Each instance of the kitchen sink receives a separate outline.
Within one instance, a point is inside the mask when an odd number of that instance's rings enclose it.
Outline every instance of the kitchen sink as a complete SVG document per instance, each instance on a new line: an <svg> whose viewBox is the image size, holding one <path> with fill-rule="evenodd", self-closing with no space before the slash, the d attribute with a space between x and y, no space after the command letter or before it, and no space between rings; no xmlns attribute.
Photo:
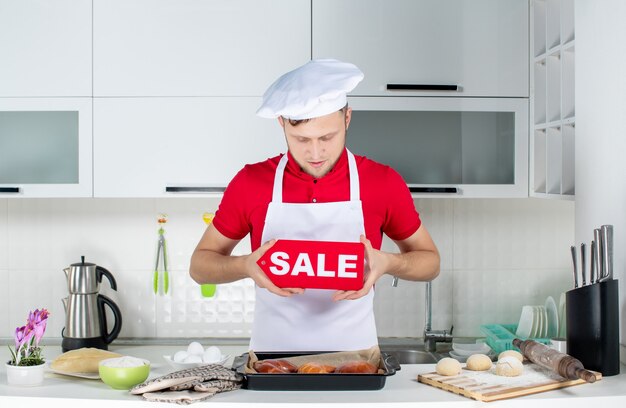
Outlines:
<svg viewBox="0 0 626 408"><path fill-rule="evenodd" d="M397 360L399 364L435 364L446 355L436 352L431 352L418 348L404 348L406 349L393 348L389 349L383 348L381 352L393 356Z"/></svg>

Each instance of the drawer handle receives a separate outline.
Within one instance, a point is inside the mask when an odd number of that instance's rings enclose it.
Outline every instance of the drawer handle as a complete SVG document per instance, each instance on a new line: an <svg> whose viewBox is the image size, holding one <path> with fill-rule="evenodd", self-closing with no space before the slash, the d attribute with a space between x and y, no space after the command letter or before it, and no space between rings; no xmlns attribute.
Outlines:
<svg viewBox="0 0 626 408"><path fill-rule="evenodd" d="M415 90L432 91L458 91L458 85L429 84L387 84L387 90L406 90L411 91Z"/></svg>
<svg viewBox="0 0 626 408"><path fill-rule="evenodd" d="M410 192L425 193L458 193L458 189L455 187L409 187Z"/></svg>
<svg viewBox="0 0 626 408"><path fill-rule="evenodd" d="M0 187L0 193L18 193L20 192L20 188L18 187Z"/></svg>
<svg viewBox="0 0 626 408"><path fill-rule="evenodd" d="M208 186L190 187L166 186L165 190L169 193L217 193L225 191L225 187L212 187Z"/></svg>

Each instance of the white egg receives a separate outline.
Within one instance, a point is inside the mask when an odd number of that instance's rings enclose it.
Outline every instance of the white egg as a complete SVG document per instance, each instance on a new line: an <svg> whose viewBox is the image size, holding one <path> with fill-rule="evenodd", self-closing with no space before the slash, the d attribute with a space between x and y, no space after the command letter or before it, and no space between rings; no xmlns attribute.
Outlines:
<svg viewBox="0 0 626 408"><path fill-rule="evenodd" d="M182 362L187 363L202 363L202 357L197 355L190 355Z"/></svg>
<svg viewBox="0 0 626 408"><path fill-rule="evenodd" d="M219 348L215 346L209 346L205 351L203 355L203 362L206 363L215 363L221 360L222 356L222 354Z"/></svg>
<svg viewBox="0 0 626 408"><path fill-rule="evenodd" d="M200 343L196 342L193 342L189 344L187 349L187 353L191 355L197 355L201 357L202 356L204 352L204 348L203 347Z"/></svg>
<svg viewBox="0 0 626 408"><path fill-rule="evenodd" d="M187 351L182 350L180 351L179 351L174 354L173 361L180 363L184 361L189 355L187 352Z"/></svg>

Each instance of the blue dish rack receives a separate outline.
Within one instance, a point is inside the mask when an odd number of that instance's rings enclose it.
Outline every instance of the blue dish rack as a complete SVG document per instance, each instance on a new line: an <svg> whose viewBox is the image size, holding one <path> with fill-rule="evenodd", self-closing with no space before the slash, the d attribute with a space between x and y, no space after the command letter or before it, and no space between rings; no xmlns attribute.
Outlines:
<svg viewBox="0 0 626 408"><path fill-rule="evenodd" d="M520 337L515 335L517 328L517 324L488 324L479 326L481 330L486 336L486 343L498 354L507 350L514 350L519 351L519 349L512 344L513 339L518 338L525 341L527 338ZM530 338L531 340L548 345L550 344L550 338Z"/></svg>

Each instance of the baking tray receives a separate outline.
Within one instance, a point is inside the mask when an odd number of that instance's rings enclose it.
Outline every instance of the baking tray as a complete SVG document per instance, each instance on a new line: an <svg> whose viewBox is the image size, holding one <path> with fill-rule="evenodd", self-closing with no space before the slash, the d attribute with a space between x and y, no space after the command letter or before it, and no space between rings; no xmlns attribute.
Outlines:
<svg viewBox="0 0 626 408"><path fill-rule="evenodd" d="M381 352L381 368L385 372L378 374L285 374L245 373L245 368L248 362L249 355L246 353L236 357L233 363L233 368L244 376L243 388L253 390L296 391L331 391L354 390L378 390L383 388L387 377L393 375L400 369L400 365L394 356ZM254 352L259 360L283 358L330 353L328 351L323 351L304 352Z"/></svg>

